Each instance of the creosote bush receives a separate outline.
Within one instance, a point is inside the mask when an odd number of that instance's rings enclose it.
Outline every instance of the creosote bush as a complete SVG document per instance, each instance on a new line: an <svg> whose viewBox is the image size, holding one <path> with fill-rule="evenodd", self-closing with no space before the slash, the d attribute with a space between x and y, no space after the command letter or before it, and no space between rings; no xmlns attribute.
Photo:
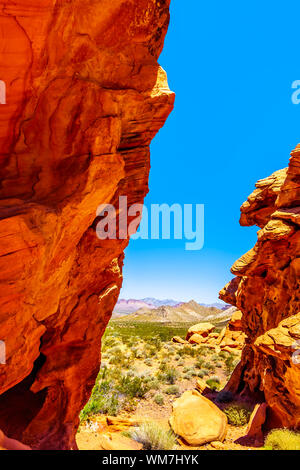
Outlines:
<svg viewBox="0 0 300 470"><path fill-rule="evenodd" d="M231 404L224 408L223 411L226 415L228 419L228 423L234 426L243 426L248 423L251 415L251 410L247 405L237 404Z"/></svg>
<svg viewBox="0 0 300 470"><path fill-rule="evenodd" d="M143 444L143 450L173 450L176 445L176 436L171 430L167 431L154 422L146 422L139 427L135 429L130 433L130 437L136 441Z"/></svg>
<svg viewBox="0 0 300 470"><path fill-rule="evenodd" d="M165 391L166 394L170 395L174 395L178 396L180 395L180 391L178 386L174 385L167 387Z"/></svg>
<svg viewBox="0 0 300 470"><path fill-rule="evenodd" d="M217 377L211 377L210 379L206 380L206 384L214 391L215 391L219 390L220 386L220 379Z"/></svg>
<svg viewBox="0 0 300 470"><path fill-rule="evenodd" d="M294 432L287 429L273 429L268 435L265 440L265 448L272 450L300 450L300 433Z"/></svg>
<svg viewBox="0 0 300 470"><path fill-rule="evenodd" d="M159 394L155 396L153 400L154 400L155 403L161 406L164 404L164 399L163 395Z"/></svg>

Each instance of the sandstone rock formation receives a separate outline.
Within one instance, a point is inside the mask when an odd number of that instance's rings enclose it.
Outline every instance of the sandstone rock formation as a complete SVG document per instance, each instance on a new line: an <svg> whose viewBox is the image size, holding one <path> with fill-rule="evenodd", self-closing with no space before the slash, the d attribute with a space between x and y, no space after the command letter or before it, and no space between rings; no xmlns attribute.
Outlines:
<svg viewBox="0 0 300 470"><path fill-rule="evenodd" d="M220 292L220 298L236 306L242 313L242 327L248 338L242 356L242 361L237 367L227 386L231 391L257 396L261 402L266 401L268 406L267 419L267 427L281 426L300 429L300 367L298 363L300 331L300 229L300 145L292 152L288 169L284 169L257 183L256 189L241 209L241 225L257 224L260 228L256 246L237 261L232 268L232 273L237 276Z"/></svg>
<svg viewBox="0 0 300 470"><path fill-rule="evenodd" d="M0 429L0 450L31 450L31 448L29 446L25 445L17 440L8 438Z"/></svg>
<svg viewBox="0 0 300 470"><path fill-rule="evenodd" d="M143 445L127 437L117 434L107 434L105 435L101 435L99 439L101 450L108 450L119 451L124 450L137 451L143 449Z"/></svg>
<svg viewBox="0 0 300 470"><path fill-rule="evenodd" d="M228 324L221 332L219 337L217 341L221 349L237 349L242 350L245 344L246 336L242 329L242 314L239 310L235 310Z"/></svg>
<svg viewBox="0 0 300 470"><path fill-rule="evenodd" d="M187 335L185 340L177 336L171 340L175 343L187 344L185 343L195 344L209 348L216 349L216 351L225 350L231 353L233 349L239 350L243 349L245 342L246 334L241 330L242 324L242 313L234 308L232 312L232 318L220 333L216 333L214 325L206 322L197 324L189 328Z"/></svg>
<svg viewBox="0 0 300 470"><path fill-rule="evenodd" d="M182 396L173 403L173 411L169 421L172 428L175 433L183 438L187 444L194 446L199 446L214 441L223 441L226 435L227 421L226 415L213 403L198 392L194 390L185 392Z"/></svg>
<svg viewBox="0 0 300 470"><path fill-rule="evenodd" d="M267 405L266 403L262 403L256 405L252 413L248 424L247 431L247 436L245 437L251 438L255 438L261 444L263 441L263 433L262 428L266 420L267 410Z"/></svg>
<svg viewBox="0 0 300 470"><path fill-rule="evenodd" d="M199 323L189 328L186 338L187 342L193 335L198 335L203 337L204 338L208 337L208 336L214 329L215 328L213 324L205 322L203 323Z"/></svg>
<svg viewBox="0 0 300 470"><path fill-rule="evenodd" d="M6 343L6 365L0 365L0 427L8 436L19 440L37 449L76 449L75 435L79 420L78 415L88 399L99 369L101 337L117 300L122 280L123 251L129 241L126 235L120 240L99 240L96 236L96 209L101 204L118 204L119 196L128 196L128 205L142 202L148 190L149 146L151 140L164 123L173 106L174 96L169 90L165 73L157 64L169 22L169 0L42 0L17 0L1 3L0 24L0 77L7 85L6 105L1 105L0 134L1 185L0 190L1 239L0 246L0 339ZM125 213L120 213L121 221L126 226Z"/></svg>

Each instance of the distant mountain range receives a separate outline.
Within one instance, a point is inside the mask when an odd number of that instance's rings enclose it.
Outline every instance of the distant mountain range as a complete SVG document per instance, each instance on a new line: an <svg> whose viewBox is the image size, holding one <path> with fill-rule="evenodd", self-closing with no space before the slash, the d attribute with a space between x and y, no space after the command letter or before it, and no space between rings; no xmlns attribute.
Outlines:
<svg viewBox="0 0 300 470"><path fill-rule="evenodd" d="M119 299L115 307L114 312L115 315L127 315L135 312L141 308L147 308L151 309L158 308L164 306L168 306L175 307L183 304L185 302L180 302L170 299L159 300L159 299L148 297L150 298L138 299L128 299L130 300L123 299ZM217 302L216 303L208 304L201 303L196 305L207 307L214 307L218 309L223 310L227 309L229 306L223 303Z"/></svg>
<svg viewBox="0 0 300 470"><path fill-rule="evenodd" d="M126 300L121 298L117 303L113 313L113 318L116 319L118 318L127 321L149 321L166 323L169 322L195 322L208 321L221 322L229 320L232 314L232 308L224 304L218 303L206 305L200 304L193 300L189 302L179 302L172 300L160 300L151 298L139 299L141 300L132 299Z"/></svg>

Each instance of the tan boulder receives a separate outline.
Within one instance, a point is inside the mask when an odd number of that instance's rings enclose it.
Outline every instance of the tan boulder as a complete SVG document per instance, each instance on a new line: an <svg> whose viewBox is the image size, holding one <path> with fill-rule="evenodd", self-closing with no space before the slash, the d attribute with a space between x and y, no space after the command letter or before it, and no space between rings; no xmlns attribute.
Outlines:
<svg viewBox="0 0 300 470"><path fill-rule="evenodd" d="M219 338L219 334L217 333L210 333L208 336L209 339L217 339Z"/></svg>
<svg viewBox="0 0 300 470"><path fill-rule="evenodd" d="M200 336L207 337L215 328L215 326L210 323L206 322L202 323L200 323L192 326L192 327L189 328L187 335L186 340L190 340L188 339L195 334L202 335Z"/></svg>
<svg viewBox="0 0 300 470"><path fill-rule="evenodd" d="M208 388L208 387L206 383L203 379L199 378L198 378L196 382L196 387L197 391L201 393L202 394L206 388L207 390Z"/></svg>
<svg viewBox="0 0 300 470"><path fill-rule="evenodd" d="M240 310L236 310L233 314L228 325L230 330L235 331L241 331L242 329L242 313Z"/></svg>
<svg viewBox="0 0 300 470"><path fill-rule="evenodd" d="M207 337L205 338L199 334L193 334L189 339L188 343L189 342L191 344L201 344L206 343L207 339Z"/></svg>
<svg viewBox="0 0 300 470"><path fill-rule="evenodd" d="M187 344L187 341L182 338L178 336L176 336L172 338L172 341L175 343L183 344Z"/></svg>
<svg viewBox="0 0 300 470"><path fill-rule="evenodd" d="M169 421L172 428L175 433L180 436L189 444L193 446L199 446L214 441L223 441L226 435L227 421L227 417L216 405L206 398L200 395L198 391L186 391L182 396L173 403L173 411Z"/></svg>
<svg viewBox="0 0 300 470"><path fill-rule="evenodd" d="M108 434L101 435L99 441L100 445L103 450L111 450L115 451L130 450L142 450L143 445L131 439L121 435L118 433L112 433L114 434L106 433Z"/></svg>
<svg viewBox="0 0 300 470"><path fill-rule="evenodd" d="M125 418L107 416L106 419L106 423L109 428L110 431L124 431L128 430L129 427L132 427L138 425L138 423L136 420Z"/></svg>
<svg viewBox="0 0 300 470"><path fill-rule="evenodd" d="M224 351L225 351L231 354L237 351L235 350L237 349L234 349L228 346L224 346L226 347L222 347L221 350Z"/></svg>
<svg viewBox="0 0 300 470"><path fill-rule="evenodd" d="M222 341L224 338L226 331L226 327L224 327L221 331L218 338L217 337L216 344L219 345L220 345Z"/></svg>
<svg viewBox="0 0 300 470"><path fill-rule="evenodd" d="M219 450L224 450L225 446L222 442L218 441L212 441L210 444L214 449Z"/></svg>
<svg viewBox="0 0 300 470"><path fill-rule="evenodd" d="M228 347L230 348L240 350L244 348L246 336L242 331L233 331L228 328L227 327L224 338L220 344L221 349L225 349L223 348Z"/></svg>

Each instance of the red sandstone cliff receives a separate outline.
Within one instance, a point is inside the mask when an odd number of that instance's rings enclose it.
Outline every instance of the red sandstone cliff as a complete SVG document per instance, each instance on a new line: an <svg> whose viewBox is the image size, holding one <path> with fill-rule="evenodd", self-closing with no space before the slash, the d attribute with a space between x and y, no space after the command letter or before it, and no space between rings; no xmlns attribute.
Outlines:
<svg viewBox="0 0 300 470"><path fill-rule="evenodd" d="M253 249L239 259L232 268L232 273L238 276L221 291L220 296L225 301L237 306L243 313L242 320L243 329L248 338L242 357L242 361L235 371L227 387L235 392L254 394L268 405L267 423L269 427L279 426L300 429L300 367L297 363L300 347L300 318L300 192L300 145L292 152L288 169L278 171L269 177L258 182L255 190L241 208L241 225L256 225L260 226L257 243Z"/></svg>
<svg viewBox="0 0 300 470"><path fill-rule="evenodd" d="M0 78L7 84L7 105L0 105L0 231L0 339L5 341L7 350L7 365L0 365L0 428L10 437L40 449L61 449L76 448L74 437L78 424L78 414L88 399L99 368L101 337L117 300L122 280L123 251L129 240L101 241L95 236L95 215L98 204L117 202L119 195L127 195L129 204L136 202L141 203L148 189L149 144L173 108L174 95L169 91L165 73L157 64L169 22L169 0L17 0L13 2L0 1Z"/></svg>

